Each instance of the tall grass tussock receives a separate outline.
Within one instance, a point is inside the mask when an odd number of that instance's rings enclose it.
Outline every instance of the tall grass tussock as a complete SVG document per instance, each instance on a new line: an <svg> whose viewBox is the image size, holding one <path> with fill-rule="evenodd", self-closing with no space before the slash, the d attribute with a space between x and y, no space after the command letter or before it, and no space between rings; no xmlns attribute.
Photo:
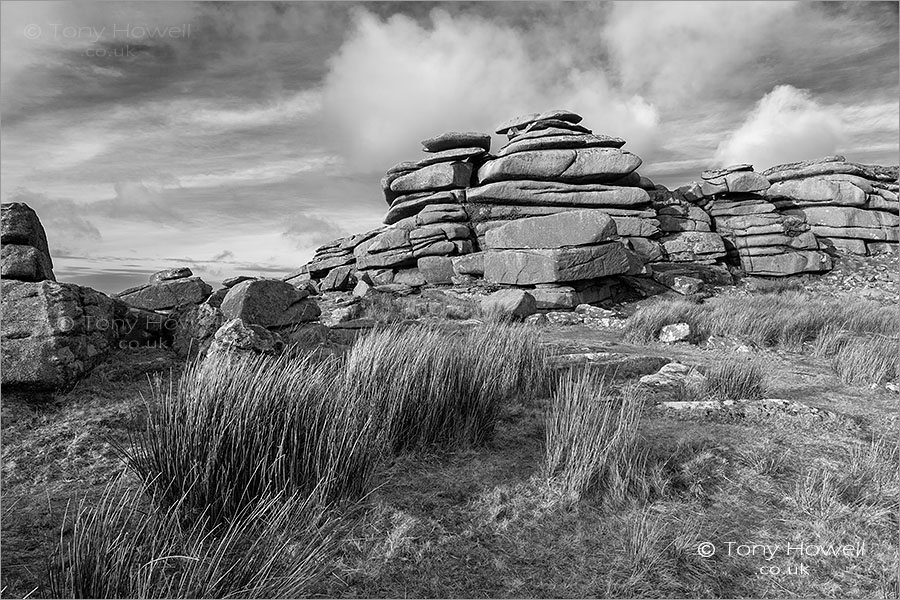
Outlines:
<svg viewBox="0 0 900 600"><path fill-rule="evenodd" d="M546 358L535 333L523 325L489 324L476 329L453 333L436 328L417 327L376 331L358 340L349 353L345 367L346 390L381 413L380 419L388 433L390 449L394 452L433 446L462 447L482 444L491 439L502 404L515 400L526 402L541 395L546 387Z"/></svg>
<svg viewBox="0 0 900 600"><path fill-rule="evenodd" d="M766 390L765 377L759 362L733 359L727 359L714 365L706 374L706 378L701 387L700 393L703 397L719 400L756 400L764 397Z"/></svg>
<svg viewBox="0 0 900 600"><path fill-rule="evenodd" d="M276 496L246 509L226 523L214 525L202 514L190 526L183 523L178 510L157 511L142 501L142 490L124 490L119 481L108 485L98 505L90 509L83 501L66 517L72 533L60 537L59 543L48 564L49 597L62 598L234 598L303 597L326 574L349 525L328 515L308 499Z"/></svg>
<svg viewBox="0 0 900 600"><path fill-rule="evenodd" d="M562 374L545 415L545 474L549 482L558 487L564 498L574 502L586 497L593 497L614 503L620 503L630 498L646 496L647 453L638 445L642 403L630 387L618 395L605 391L603 377L588 369L573 369Z"/></svg>
<svg viewBox="0 0 900 600"><path fill-rule="evenodd" d="M219 357L188 366L177 386L165 388L159 385L149 403L145 428L133 437L131 448L125 451L127 463L141 477L160 506L181 511L187 520L201 514L214 523L225 521L273 495L304 496L317 495L324 503L356 499L367 493L379 454L380 425L369 407L356 395L341 393L341 362L335 359L315 360L308 357Z"/></svg>
<svg viewBox="0 0 900 600"><path fill-rule="evenodd" d="M548 373L544 352L535 333L523 325L490 324L476 330L446 331L432 326L378 329L359 339L344 358L317 358L291 350L278 357L212 355L187 367L177 383L166 386L156 379L143 428L132 436L129 448L118 448L143 485L143 490L116 495L111 488L94 510L82 505L73 513L71 534L63 537L50 565L50 589L55 597L302 597L332 561L334 548L350 529L356 502L369 492L382 459L393 453L418 449L467 447L490 441L504 402L532 400L545 393Z"/></svg>

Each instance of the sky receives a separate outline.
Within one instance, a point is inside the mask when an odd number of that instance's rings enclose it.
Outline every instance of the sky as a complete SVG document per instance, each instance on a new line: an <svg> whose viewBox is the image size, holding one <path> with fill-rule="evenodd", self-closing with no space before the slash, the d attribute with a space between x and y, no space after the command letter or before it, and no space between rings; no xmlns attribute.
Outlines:
<svg viewBox="0 0 900 600"><path fill-rule="evenodd" d="M466 2L130 3L2 2L0 10L0 199L27 203L37 211L47 232L57 279L113 293L144 282L152 271L185 264L213 285L234 274L284 275L310 260L316 247L335 238L379 227L387 208L378 181L392 164L422 157L421 140L449 130L492 132L497 124L519 114L560 108L578 112L592 131L626 138L626 148L644 160L640 173L671 189L697 179L705 168L748 162L761 170L780 163L839 153L856 162L893 165L900 162L900 40L897 2Z"/></svg>

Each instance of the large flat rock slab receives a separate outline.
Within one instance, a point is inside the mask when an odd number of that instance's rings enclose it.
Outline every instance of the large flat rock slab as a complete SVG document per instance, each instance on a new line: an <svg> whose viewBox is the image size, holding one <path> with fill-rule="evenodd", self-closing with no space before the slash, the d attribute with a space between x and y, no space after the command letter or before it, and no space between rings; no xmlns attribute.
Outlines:
<svg viewBox="0 0 900 600"><path fill-rule="evenodd" d="M119 293L117 297L130 306L148 310L165 310L188 304L198 304L204 301L212 292L212 287L198 277L189 277L173 280L167 280L128 289Z"/></svg>
<svg viewBox="0 0 900 600"><path fill-rule="evenodd" d="M632 153L614 148L586 148L582 149L562 149L535 151L523 151L486 162L477 171L477 181L479 185L498 181L517 180L543 180L558 181L567 183L590 182L604 183L621 178L635 171L642 163L641 159Z"/></svg>
<svg viewBox="0 0 900 600"><path fill-rule="evenodd" d="M502 226L492 229L485 234L485 244L488 249L547 248L559 248L569 246L593 245L613 240L617 237L616 224L611 217L599 210L574 210L552 215L514 220Z"/></svg>
<svg viewBox="0 0 900 600"><path fill-rule="evenodd" d="M599 184L571 184L555 181L519 180L515 181L501 181L470 188L466 191L465 202L476 204L503 204L529 206L559 206L582 207L598 206L627 207L650 203L650 197L646 190L636 187L615 186Z"/></svg>
<svg viewBox="0 0 900 600"><path fill-rule="evenodd" d="M607 276L627 273L634 268L633 258L625 247L616 241L599 245L557 249L501 250L486 252L484 260L485 279L489 282L516 285L530 285L599 278Z"/></svg>
<svg viewBox="0 0 900 600"><path fill-rule="evenodd" d="M438 191L466 187L470 184L473 167L472 163L460 162L440 162L422 168L394 179L390 184L390 191L404 194L427 191Z"/></svg>

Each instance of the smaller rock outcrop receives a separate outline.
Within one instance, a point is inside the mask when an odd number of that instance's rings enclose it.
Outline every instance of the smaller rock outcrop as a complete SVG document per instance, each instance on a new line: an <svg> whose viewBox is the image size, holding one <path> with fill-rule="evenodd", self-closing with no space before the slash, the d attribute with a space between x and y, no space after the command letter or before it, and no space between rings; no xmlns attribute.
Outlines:
<svg viewBox="0 0 900 600"><path fill-rule="evenodd" d="M766 197L779 211L805 221L815 235L824 245L860 255L872 254L883 250L886 245L896 245L900 239L900 210L898 168L865 165L849 162L842 156L829 156L821 159L780 165L767 170L763 173L772 184L765 192Z"/></svg>
<svg viewBox="0 0 900 600"><path fill-rule="evenodd" d="M212 292L212 288L199 277L195 277L189 267L179 267L158 272L151 275L147 284L127 289L119 293L115 296L129 306L145 310L160 311L171 310L184 305L199 304L206 300Z"/></svg>
<svg viewBox="0 0 900 600"><path fill-rule="evenodd" d="M27 282L4 280L2 284L2 383L4 389L36 391L65 389L102 361L118 340L118 324L124 319L126 307L94 289L71 284L62 284L51 281Z"/></svg>
<svg viewBox="0 0 900 600"><path fill-rule="evenodd" d="M830 256L820 249L816 238L803 215L782 214L767 196L770 184L767 178L753 170L752 165L741 164L702 173L699 188L701 196L698 202L711 217L715 232L721 236L729 259L739 264L746 273L753 275L784 276L807 272L820 272L830 270L832 265Z"/></svg>

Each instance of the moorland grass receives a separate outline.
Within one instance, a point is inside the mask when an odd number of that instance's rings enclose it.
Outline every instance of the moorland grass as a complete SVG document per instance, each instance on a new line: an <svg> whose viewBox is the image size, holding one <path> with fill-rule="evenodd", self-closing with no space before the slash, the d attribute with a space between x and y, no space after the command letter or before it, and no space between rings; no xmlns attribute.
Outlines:
<svg viewBox="0 0 900 600"><path fill-rule="evenodd" d="M829 299L788 288L748 295L726 294L699 304L679 299L653 302L639 309L626 323L625 336L630 341L647 343L656 339L664 325L685 322L690 325L693 333L701 337L716 335L736 337L750 341L760 347L773 347L794 351L805 351L831 358L837 374L847 383L883 383L895 378L900 371L900 307L881 305L875 302L856 299Z"/></svg>
<svg viewBox="0 0 900 600"><path fill-rule="evenodd" d="M388 444L393 452L429 447L458 448L483 444L491 439L502 406L514 399L527 403L543 394L547 376L546 358L535 332L522 325L488 324L482 327L454 333L424 326L376 331L356 341L347 358L344 379L347 393L362 399L358 402L377 407L389 438Z"/></svg>
<svg viewBox="0 0 900 600"><path fill-rule="evenodd" d="M309 499L276 496L247 508L227 522L214 525L202 514L190 526L183 523L178 510L156 510L142 501L142 490L127 490L118 482L111 483L96 506L88 507L83 501L66 517L59 543L48 562L48 597L63 598L227 598L303 597L329 570L331 562L352 521L347 519L339 520L325 513Z"/></svg>
<svg viewBox="0 0 900 600"><path fill-rule="evenodd" d="M132 435L130 447L118 449L145 486L140 492L115 493L111 487L95 509L81 504L71 517L71 534L61 537L49 569L50 590L55 597L295 597L305 595L310 585L322 575L351 525L355 503L371 491L376 471L387 454L405 451L460 448L484 444L492 437L503 404L533 400L543 395L547 387L546 357L535 333L522 325L489 324L481 328L455 331L424 327L378 329L359 339L344 358L314 357L292 349L279 357L214 354L188 365L177 384L164 385L157 377L143 428Z"/></svg>
<svg viewBox="0 0 900 600"><path fill-rule="evenodd" d="M376 417L359 396L341 393L341 362L334 359L317 360L287 354L282 357L235 357L219 354L187 367L177 386L157 387L147 406L146 426L132 437L131 447L123 451L128 465L142 478L158 504L166 510L178 509L189 522L202 513L212 523L225 522L254 504L277 494L292 496L319 496L326 504L356 499L367 493L380 452L379 443L381 436Z"/></svg>
<svg viewBox="0 0 900 600"><path fill-rule="evenodd" d="M548 481L560 490L562 497L574 503L586 497L594 497L613 503L620 503L630 498L647 495L647 454L638 443L642 404L632 388L626 388L617 394L604 389L604 379L594 371L585 369L568 370L561 375L545 414L545 475Z"/></svg>
<svg viewBox="0 0 900 600"><path fill-rule="evenodd" d="M653 302L642 307L626 321L624 332L625 339L632 342L643 343L655 341L664 326L679 323L685 323L689 324L694 335L702 335L706 331L708 306L682 299Z"/></svg>
<svg viewBox="0 0 900 600"><path fill-rule="evenodd" d="M765 377L762 369L757 361L738 360L732 358L717 363L707 372L700 391L702 397L720 400L756 400L764 397L766 390Z"/></svg>

